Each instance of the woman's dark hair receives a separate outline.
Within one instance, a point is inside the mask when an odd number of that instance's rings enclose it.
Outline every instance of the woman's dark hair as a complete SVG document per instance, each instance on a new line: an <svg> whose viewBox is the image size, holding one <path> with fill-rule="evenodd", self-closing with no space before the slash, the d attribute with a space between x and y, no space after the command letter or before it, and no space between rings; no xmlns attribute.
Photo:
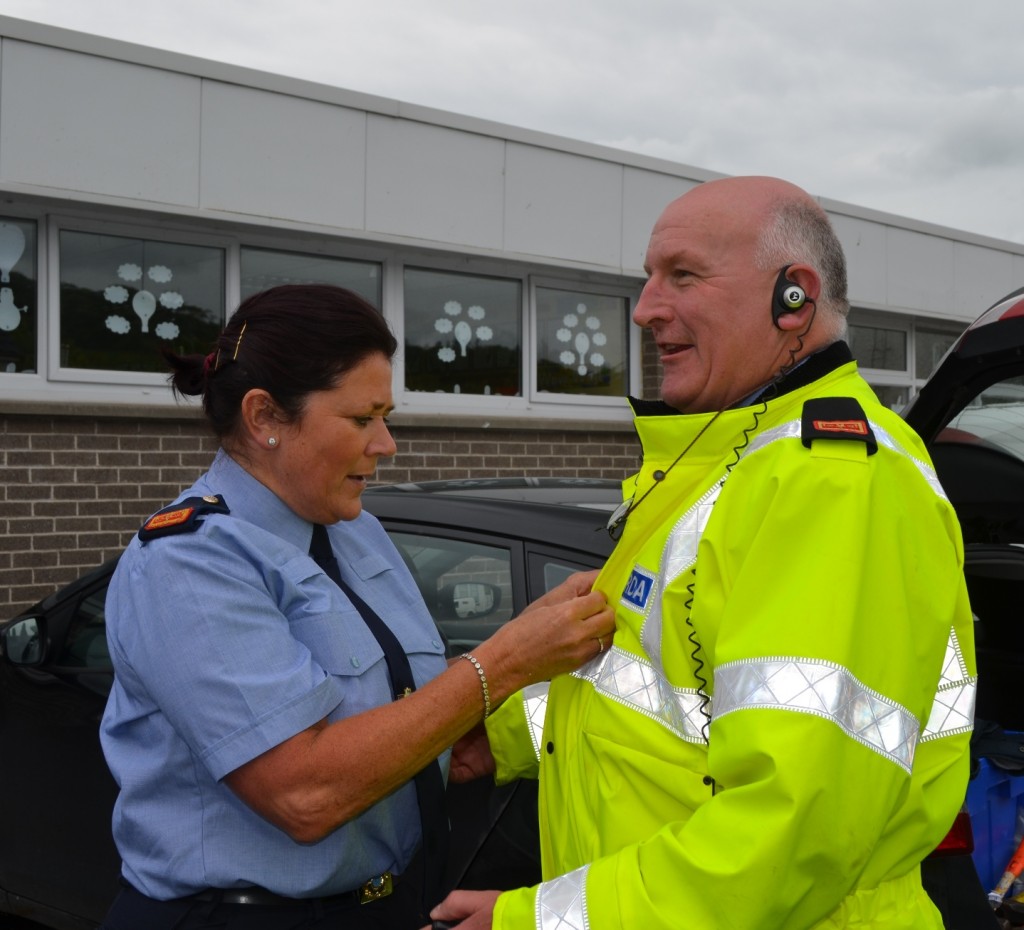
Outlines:
<svg viewBox="0 0 1024 930"><path fill-rule="evenodd" d="M259 388L268 391L284 416L292 421L300 415L308 394L333 388L342 377L372 354L380 354L391 360L398 344L381 314L361 296L340 287L325 285L283 285L258 293L243 301L228 322L208 355L195 354L180 356L166 350L161 351L172 371L169 380L176 395L202 396L204 411L217 438L231 437L237 428L242 398L250 389Z"/></svg>

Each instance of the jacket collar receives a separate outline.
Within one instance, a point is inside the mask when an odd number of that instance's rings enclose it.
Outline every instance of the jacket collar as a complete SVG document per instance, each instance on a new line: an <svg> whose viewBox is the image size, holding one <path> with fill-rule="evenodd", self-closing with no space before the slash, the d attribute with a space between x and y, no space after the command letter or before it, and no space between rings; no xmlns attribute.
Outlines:
<svg viewBox="0 0 1024 930"><path fill-rule="evenodd" d="M758 390L735 407L748 406L756 402L773 399L808 385L854 359L852 353L846 342L840 340L806 357L784 375ZM678 416L681 412L661 400L646 400L630 396L628 399L636 417L658 416Z"/></svg>

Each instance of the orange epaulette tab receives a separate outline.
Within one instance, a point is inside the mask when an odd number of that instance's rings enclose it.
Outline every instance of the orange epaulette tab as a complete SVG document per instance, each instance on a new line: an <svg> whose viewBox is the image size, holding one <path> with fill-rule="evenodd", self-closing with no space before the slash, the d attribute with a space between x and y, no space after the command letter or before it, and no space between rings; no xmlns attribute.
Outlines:
<svg viewBox="0 0 1024 930"><path fill-rule="evenodd" d="M178 533L193 532L202 524L202 516L211 513L229 514L229 509L221 495L207 495L203 496L187 498L163 509L150 517L139 531L138 536L143 543L155 538Z"/></svg>
<svg viewBox="0 0 1024 930"><path fill-rule="evenodd" d="M868 456L877 452L877 441L861 405L854 397L828 397L824 398L812 398L804 403L801 424L801 438L804 446L810 448L813 441L823 439L860 441L866 443Z"/></svg>

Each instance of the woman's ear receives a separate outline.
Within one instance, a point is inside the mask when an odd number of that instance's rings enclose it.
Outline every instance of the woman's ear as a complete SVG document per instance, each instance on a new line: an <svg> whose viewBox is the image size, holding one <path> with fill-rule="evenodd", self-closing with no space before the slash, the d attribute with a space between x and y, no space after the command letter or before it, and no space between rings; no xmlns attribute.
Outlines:
<svg viewBox="0 0 1024 930"><path fill-rule="evenodd" d="M272 447L277 444L278 436L282 422L277 406L272 397L266 390L259 388L249 389L242 399L240 406L240 419L243 438L261 448ZM268 441L274 439L273 443Z"/></svg>

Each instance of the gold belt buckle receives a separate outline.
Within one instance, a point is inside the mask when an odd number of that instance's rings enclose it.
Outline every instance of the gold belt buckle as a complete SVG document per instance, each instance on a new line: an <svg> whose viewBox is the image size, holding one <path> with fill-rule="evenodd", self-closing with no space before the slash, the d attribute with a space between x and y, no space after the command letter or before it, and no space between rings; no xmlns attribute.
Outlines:
<svg viewBox="0 0 1024 930"><path fill-rule="evenodd" d="M366 904L378 900L391 894L393 890L393 877L391 872L387 871L366 881L360 888L360 904Z"/></svg>

